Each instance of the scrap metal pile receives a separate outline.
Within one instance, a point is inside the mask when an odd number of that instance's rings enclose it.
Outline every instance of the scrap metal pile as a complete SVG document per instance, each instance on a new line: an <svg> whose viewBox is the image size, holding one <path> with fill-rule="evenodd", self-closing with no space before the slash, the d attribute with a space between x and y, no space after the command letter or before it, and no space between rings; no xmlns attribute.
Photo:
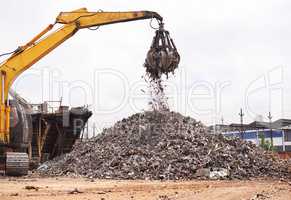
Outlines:
<svg viewBox="0 0 291 200"><path fill-rule="evenodd" d="M268 177L285 178L289 176L287 166L284 161L279 160L270 154L250 143L237 139L226 138L221 135L216 135L208 134L203 124L189 117L185 117L178 113L166 111L166 112L147 111L142 113L135 114L127 118L117 122L113 127L104 130L99 136L88 141L76 144L72 152L52 161L43 164L38 170L41 174L48 175L75 175L93 178L126 179L165 180L186 180L199 178L209 178L205 172L210 172L219 169L225 172L223 176L218 176L218 178L233 178L244 179L252 177Z"/></svg>
<svg viewBox="0 0 291 200"><path fill-rule="evenodd" d="M194 119L169 111L162 81L162 76L171 73L177 68L180 60L175 44L161 23L160 28L157 30L144 65L147 73L145 79L149 84L151 99L152 110L133 115L116 123L113 127L106 129L96 137L87 141L77 143L74 147L72 152L56 159L45 163L38 168L38 173L46 175L69 175L82 176L91 178L128 179L165 180L183 180L201 178L233 178L244 179L252 177L268 177L285 178L289 176L287 164L252 144L237 138L233 139L227 138L221 135L213 135L208 133L204 125Z"/></svg>

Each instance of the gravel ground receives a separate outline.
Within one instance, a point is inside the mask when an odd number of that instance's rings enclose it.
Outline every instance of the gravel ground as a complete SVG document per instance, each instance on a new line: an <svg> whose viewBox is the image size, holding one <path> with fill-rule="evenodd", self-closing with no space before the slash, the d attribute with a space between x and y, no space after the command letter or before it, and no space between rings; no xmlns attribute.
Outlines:
<svg viewBox="0 0 291 200"><path fill-rule="evenodd" d="M80 178L22 178L18 179L12 178L0 178L0 200L36 200L40 199L61 200L85 200L126 200L130 199L147 200L223 200L261 200L265 199L270 200L285 200L290 199L291 193L291 188L289 183L285 182L269 180L235 181L168 181L164 182L158 181L119 181L95 180Z"/></svg>

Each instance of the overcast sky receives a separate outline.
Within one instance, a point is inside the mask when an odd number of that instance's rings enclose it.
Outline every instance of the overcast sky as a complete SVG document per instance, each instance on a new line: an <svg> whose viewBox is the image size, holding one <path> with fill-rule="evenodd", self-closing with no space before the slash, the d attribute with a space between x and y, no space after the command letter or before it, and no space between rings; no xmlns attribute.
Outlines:
<svg viewBox="0 0 291 200"><path fill-rule="evenodd" d="M164 17L166 26L178 47L181 57L180 66L175 75L168 80L167 92L171 109L193 117L207 124L220 123L222 115L225 123L239 122L238 109L243 108L245 115L245 122L250 122L261 115L265 118L270 110L275 119L282 118L291 118L290 84L291 72L290 68L291 62L290 54L291 50L291 2L287 0L276 0L212 1L208 0L182 1L164 1L154 0L131 1L55 0L45 1L31 0L27 1L11 0L1 1L0 24L1 22L0 53L8 52L27 42L49 24L53 22L60 11L69 11L83 7L87 7L91 11L96 11L100 9L107 11L118 11L149 10L158 12ZM143 63L154 33L149 24L149 20L140 21L104 26L96 31L82 30L20 76L14 83L15 90L32 103L38 103L48 100L59 100L62 96L64 104L72 106L78 106L89 104L94 113L91 122L96 122L98 128L108 126L117 120L148 108L147 103L147 96L142 93L141 89L147 89L141 77L144 73Z"/></svg>

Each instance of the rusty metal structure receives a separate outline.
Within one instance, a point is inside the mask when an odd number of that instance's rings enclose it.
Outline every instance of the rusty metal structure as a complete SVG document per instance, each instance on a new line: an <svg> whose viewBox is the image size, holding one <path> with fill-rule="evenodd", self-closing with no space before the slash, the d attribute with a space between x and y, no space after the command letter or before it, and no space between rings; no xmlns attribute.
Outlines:
<svg viewBox="0 0 291 200"><path fill-rule="evenodd" d="M88 120L91 116L92 112L85 107L78 107L69 109L69 106L59 106L58 110L54 112L49 112L46 110L40 110L37 112L31 114L32 122L32 130L31 151L29 154L30 159L36 163L43 162L49 159L51 159L62 154L70 152L76 140L78 140ZM47 102L40 105L40 108L46 108Z"/></svg>
<svg viewBox="0 0 291 200"><path fill-rule="evenodd" d="M14 92L11 92L12 100L10 101L12 110L11 115L11 125L12 141L15 146L20 146L24 149L28 149L28 158L30 163L30 167L36 166L40 163L53 158L62 154L70 152L76 140L80 139L82 133L89 118L91 117L92 113L86 106L70 108L67 106L63 106L61 101L52 102L58 104L57 106L53 107L49 101L39 104L30 104ZM10 170L20 170L13 168L13 160L11 157ZM23 161L27 163L27 160Z"/></svg>

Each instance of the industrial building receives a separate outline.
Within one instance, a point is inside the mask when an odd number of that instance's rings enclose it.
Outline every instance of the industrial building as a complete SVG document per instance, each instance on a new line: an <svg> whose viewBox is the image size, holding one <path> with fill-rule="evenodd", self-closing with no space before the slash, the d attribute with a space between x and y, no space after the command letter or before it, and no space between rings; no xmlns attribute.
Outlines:
<svg viewBox="0 0 291 200"><path fill-rule="evenodd" d="M284 157L291 155L291 119L279 119L271 123L268 122L254 121L248 124L231 123L230 125L218 124L208 127L212 134L218 134L220 133L228 137L238 137L244 140L252 142L259 146L262 142L262 140L271 144L274 150Z"/></svg>

